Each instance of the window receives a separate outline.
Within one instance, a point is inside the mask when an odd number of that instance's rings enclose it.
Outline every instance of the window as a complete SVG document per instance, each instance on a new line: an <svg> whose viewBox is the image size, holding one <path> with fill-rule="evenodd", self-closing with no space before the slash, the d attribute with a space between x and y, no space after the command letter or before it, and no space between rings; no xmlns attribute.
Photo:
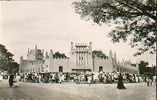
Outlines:
<svg viewBox="0 0 157 100"><path fill-rule="evenodd" d="M63 66L59 66L59 72L63 72Z"/></svg>

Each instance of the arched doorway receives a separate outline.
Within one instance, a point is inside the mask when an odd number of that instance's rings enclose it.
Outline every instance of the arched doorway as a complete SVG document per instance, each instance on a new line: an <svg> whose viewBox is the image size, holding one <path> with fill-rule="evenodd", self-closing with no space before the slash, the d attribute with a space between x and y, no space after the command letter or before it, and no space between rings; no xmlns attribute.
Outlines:
<svg viewBox="0 0 157 100"><path fill-rule="evenodd" d="M103 71L103 67L101 66L99 66L99 72Z"/></svg>
<svg viewBox="0 0 157 100"><path fill-rule="evenodd" d="M63 72L63 66L59 66L59 72Z"/></svg>

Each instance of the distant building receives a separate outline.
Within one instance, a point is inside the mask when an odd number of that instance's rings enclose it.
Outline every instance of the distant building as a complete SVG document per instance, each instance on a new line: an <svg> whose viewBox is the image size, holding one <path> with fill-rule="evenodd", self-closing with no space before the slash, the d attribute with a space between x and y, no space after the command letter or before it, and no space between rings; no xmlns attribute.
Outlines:
<svg viewBox="0 0 157 100"><path fill-rule="evenodd" d="M108 58L102 58L92 54L92 44L91 42L87 44L85 43L75 43L71 42L71 48L70 57L56 57L52 56L54 55L52 50L51 49L49 53L46 51L45 53L44 50L38 49L36 45L35 48L35 49L28 50L27 57L27 59L23 59L23 57L20 58L20 72L24 73L31 72L43 73L52 72L84 72L89 71L98 72L102 71L107 72L111 72L115 71L124 72L138 73L138 67L136 66L132 66L132 65L129 61L129 64L127 61L119 63L116 58L116 54L112 55L112 51L110 51L109 56Z"/></svg>

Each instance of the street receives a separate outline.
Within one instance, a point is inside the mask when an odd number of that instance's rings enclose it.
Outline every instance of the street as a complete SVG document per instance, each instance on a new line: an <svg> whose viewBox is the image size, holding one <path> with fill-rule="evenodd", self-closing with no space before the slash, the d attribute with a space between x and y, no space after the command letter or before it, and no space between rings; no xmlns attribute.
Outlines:
<svg viewBox="0 0 157 100"><path fill-rule="evenodd" d="M16 87L10 88L8 85L7 81L1 81L0 84L0 100L156 100L156 92L155 85L150 87L147 87L146 84L142 83L131 83L125 84L125 85L127 89L123 90L119 90L116 88L116 84L91 84L93 85L85 84L79 84L69 83L57 84L53 84L47 83L49 84L37 83L22 83L21 82L20 87Z"/></svg>

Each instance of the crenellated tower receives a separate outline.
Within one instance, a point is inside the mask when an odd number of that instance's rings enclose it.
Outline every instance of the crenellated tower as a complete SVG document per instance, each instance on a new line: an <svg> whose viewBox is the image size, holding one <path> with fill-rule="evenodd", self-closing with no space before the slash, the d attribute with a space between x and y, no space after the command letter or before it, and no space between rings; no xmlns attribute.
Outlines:
<svg viewBox="0 0 157 100"><path fill-rule="evenodd" d="M36 44L34 49L29 49L28 47L27 59L30 60L43 60L44 56L44 50L42 50L37 48L37 46Z"/></svg>
<svg viewBox="0 0 157 100"><path fill-rule="evenodd" d="M72 66L72 71L78 71L76 72L81 71L85 71L83 72L87 71L91 71L93 70L92 59L92 42L87 43L89 44L85 43L75 43L75 45L72 41L71 44L71 53L70 57L71 61L70 59Z"/></svg>

